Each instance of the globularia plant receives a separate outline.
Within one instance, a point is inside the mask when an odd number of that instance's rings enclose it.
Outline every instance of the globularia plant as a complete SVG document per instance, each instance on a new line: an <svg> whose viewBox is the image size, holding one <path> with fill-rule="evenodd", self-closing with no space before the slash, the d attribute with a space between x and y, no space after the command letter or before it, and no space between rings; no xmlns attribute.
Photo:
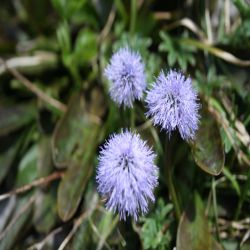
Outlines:
<svg viewBox="0 0 250 250"><path fill-rule="evenodd" d="M106 68L104 74L109 81L109 92L111 99L115 102L120 106L122 105L125 107L133 107L133 101L142 99L144 90L146 89L146 79L144 69L145 68L141 57L139 53L133 51L127 47L119 49L111 58L110 62Z"/></svg>
<svg viewBox="0 0 250 250"><path fill-rule="evenodd" d="M126 131L119 134L114 134L105 144L100 152L98 169L97 170L97 176L98 190L101 195L107 199L106 208L119 212L120 218L126 220L126 216L131 216L137 221L139 213L144 214L148 211L148 204L149 200L153 201L155 200L153 190L158 184L158 168L154 163L155 155L149 146L141 139L139 135L128 131Z"/></svg>
<svg viewBox="0 0 250 250"><path fill-rule="evenodd" d="M197 98L197 93L192 86L192 82L190 77L185 77L182 73L172 70L171 70L166 74L162 71L157 79L153 85L152 89L148 91L147 95L146 100L148 111L146 115L153 118L154 125L159 125L170 134L178 128L181 136L184 140L194 139L195 133L198 130L199 116L198 112L200 105Z"/></svg>
<svg viewBox="0 0 250 250"><path fill-rule="evenodd" d="M153 189L158 185L158 174L157 168L154 164L155 154L137 134L127 131L112 136L103 147L100 153L97 174L98 191L106 200L106 208L118 212L121 219L126 220L126 216L131 216L137 221L139 214L145 214L148 209L148 200L154 201ZM152 117L154 125L159 125L170 134L174 130L178 128L181 136L184 140L194 139L198 127L199 117L198 111L200 106L198 102L197 93L192 86L191 78L185 76L181 73L170 69L167 75L162 71L159 76L153 84L152 89L147 92L146 103L148 110L146 114L147 117ZM104 73L109 81L109 92L112 99L120 106L129 107L133 107L133 103L136 99L140 100L146 87L144 67L140 54L126 47L118 50L112 57L109 64L106 68Z"/></svg>

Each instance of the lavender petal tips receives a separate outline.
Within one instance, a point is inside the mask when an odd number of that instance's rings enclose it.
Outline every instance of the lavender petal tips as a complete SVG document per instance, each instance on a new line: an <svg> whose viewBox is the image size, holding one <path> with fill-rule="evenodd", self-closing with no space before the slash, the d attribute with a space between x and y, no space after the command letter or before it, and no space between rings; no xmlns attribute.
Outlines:
<svg viewBox="0 0 250 250"><path fill-rule="evenodd" d="M141 57L139 53L133 51L126 47L118 50L111 58L110 62L105 69L104 73L105 77L109 80L109 92L111 99L115 102L120 106L122 105L125 107L133 107L133 102L142 98L144 90L146 89L146 79L144 69L145 68Z"/></svg>
<svg viewBox="0 0 250 250"><path fill-rule="evenodd" d="M126 216L131 216L137 221L139 214L145 214L148 210L148 203L150 199L153 203L155 201L153 190L158 184L158 168L154 164L155 155L151 149L147 146L146 142L141 139L138 134L136 134L126 131L119 134L114 134L104 145L100 153L96 179L97 181L97 188L102 197L106 199L106 208L119 213L120 219L126 220Z"/></svg>
<svg viewBox="0 0 250 250"><path fill-rule="evenodd" d="M199 122L199 115L198 113L200 106L198 102L197 92L195 90L192 86L192 82L190 77L185 77L182 73L172 70L170 70L167 75L162 71L157 79L153 85L152 89L148 91L147 95L146 100L148 111L146 114L147 117L152 117L154 125L159 125L170 134L178 128L181 136L184 140L191 140L195 138L195 134L198 128Z"/></svg>

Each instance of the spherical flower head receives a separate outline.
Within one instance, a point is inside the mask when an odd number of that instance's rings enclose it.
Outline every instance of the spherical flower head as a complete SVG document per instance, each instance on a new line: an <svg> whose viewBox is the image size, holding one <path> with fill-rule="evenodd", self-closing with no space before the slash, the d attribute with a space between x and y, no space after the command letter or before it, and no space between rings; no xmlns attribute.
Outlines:
<svg viewBox="0 0 250 250"><path fill-rule="evenodd" d="M198 113L200 106L198 102L197 93L192 86L191 78L185 77L182 73L171 70L166 74L162 71L156 81L153 85L152 89L148 91L146 99L148 110L146 114L147 117L151 116L153 119L154 125L159 125L170 134L173 131L178 128L181 136L185 140L190 140L194 139L196 131L197 131L199 122L199 115Z"/></svg>
<svg viewBox="0 0 250 250"><path fill-rule="evenodd" d="M122 105L125 107L133 107L134 100L140 100L146 87L146 82L144 70L144 65L141 57L138 53L133 51L126 47L127 48L122 48L117 51L111 58L110 62L105 69L104 74L110 83L109 88L109 92L111 99L115 102L120 106Z"/></svg>
<svg viewBox="0 0 250 250"><path fill-rule="evenodd" d="M158 169L154 164L155 155L151 149L146 144L146 142L141 139L138 134L134 134L128 131L113 135L105 144L100 153L96 179L98 186L97 188L99 193L107 200L106 204L106 208L115 212L117 211L122 219L126 220L126 216L132 216L136 221L139 214L145 214L148 210L148 203L151 199L152 203L155 199L154 198L153 189L158 185Z"/></svg>

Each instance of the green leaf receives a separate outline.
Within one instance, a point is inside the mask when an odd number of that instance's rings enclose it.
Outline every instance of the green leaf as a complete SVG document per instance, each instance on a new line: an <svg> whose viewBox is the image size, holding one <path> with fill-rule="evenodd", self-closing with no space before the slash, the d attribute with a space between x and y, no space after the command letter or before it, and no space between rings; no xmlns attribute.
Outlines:
<svg viewBox="0 0 250 250"><path fill-rule="evenodd" d="M54 162L58 168L64 167L68 167L74 160L72 159L73 155L77 153L78 149L84 146L84 135L83 131L89 122L86 118L84 113L86 112L86 104L84 99L82 95L78 94L74 94L71 98L68 106L68 110L62 118L58 123L54 132L52 139L52 153Z"/></svg>
<svg viewBox="0 0 250 250"><path fill-rule="evenodd" d="M82 203L81 210L82 212L83 210L86 216L81 223L80 227L77 230L69 243L69 249L79 250L84 249L96 249L96 244L94 244L93 239L93 230L91 227L90 223L90 219L95 211L99 202L99 197L96 191L96 188L93 182L89 182L88 186L87 186L83 204Z"/></svg>
<svg viewBox="0 0 250 250"><path fill-rule="evenodd" d="M29 183L33 181L38 177L37 172L37 164L38 150L37 145L34 145L33 147L28 150L22 159L18 167L18 171L16 181L16 186L19 187Z"/></svg>
<svg viewBox="0 0 250 250"><path fill-rule="evenodd" d="M244 19L248 19L250 16L250 11L249 2L245 0L235 0L233 1L235 5L238 9Z"/></svg>
<svg viewBox="0 0 250 250"><path fill-rule="evenodd" d="M242 250L244 249L239 247L239 243L237 239L226 239L222 241L223 246L225 250ZM243 250L249 250L249 248L245 249Z"/></svg>
<svg viewBox="0 0 250 250"><path fill-rule="evenodd" d="M87 103L82 93L73 94L70 100L67 111L57 125L52 138L52 153L54 162L58 168L70 166L73 162L77 162L79 157L82 157L82 152L87 149L90 143L92 143L93 137L95 133L95 129L101 125L101 121L100 117L106 112L106 107L102 94L97 88L88 93L85 94L89 96L90 101ZM94 141L94 144L99 143Z"/></svg>
<svg viewBox="0 0 250 250"><path fill-rule="evenodd" d="M58 217L57 217L56 196L57 192L57 187L58 186L54 185L53 186L49 188L48 192L45 192L41 190L36 191L35 209L33 223L37 231L41 233L48 233L52 228L55 224Z"/></svg>
<svg viewBox="0 0 250 250"><path fill-rule="evenodd" d="M65 221L71 218L76 210L81 199L86 185L93 170L93 162L95 155L97 144L99 143L101 132L101 122L100 118L105 112L105 106L103 103L103 98L101 93L97 88L88 93L87 93L89 101L87 104L81 93L72 96L69 107L67 112L60 122L53 137L53 148L54 158L57 165L61 166L66 163L69 167L66 172L59 186L57 201L59 217L64 221Z"/></svg>
<svg viewBox="0 0 250 250"><path fill-rule="evenodd" d="M30 224L30 216L32 215L33 205L33 197L28 200L27 201L27 197L21 199L18 204L16 210L16 212L8 225L5 229L0 235L0 249L3 250L8 250L13 249L13 247L19 245L15 243L25 231Z"/></svg>
<svg viewBox="0 0 250 250"><path fill-rule="evenodd" d="M84 158L81 162L75 163L77 162L71 164L69 169L66 172L59 186L57 198L57 204L59 217L64 221L69 220L74 214L77 208L82 197L83 192L90 177L93 171L93 152L88 152L88 154L85 154Z"/></svg>
<svg viewBox="0 0 250 250"><path fill-rule="evenodd" d="M7 175L10 168L15 158L17 151L19 148L20 144L20 140L19 140L13 144L5 151L0 154L1 171L0 172L0 183L2 182L6 175Z"/></svg>
<svg viewBox="0 0 250 250"><path fill-rule="evenodd" d="M144 223L141 230L141 236L143 244L144 249L168 249L171 239L170 231L166 229L170 228L172 217L167 215L173 210L173 205L171 204L164 204L164 201L160 198L157 202L156 208L155 210L151 215L141 219Z"/></svg>
<svg viewBox="0 0 250 250"><path fill-rule="evenodd" d="M51 148L51 138L52 137L43 135L40 139L38 146L38 154L37 167L38 175L39 177L43 177L48 175L52 172L53 168L53 164Z"/></svg>
<svg viewBox="0 0 250 250"><path fill-rule="evenodd" d="M168 54L167 55L168 63L170 66L174 66L176 62L177 63L178 63L183 70L187 69L188 64L193 65L194 65L195 61L194 52L196 52L196 49L192 46L185 44L181 43L181 41L177 38L171 36L167 33L162 31L160 31L160 36L162 40L162 41L159 45L159 51L167 52ZM181 37L188 37L188 33L184 33Z"/></svg>
<svg viewBox="0 0 250 250"><path fill-rule="evenodd" d="M69 1L61 0L52 0L52 3L56 10L61 16L62 18L66 18L67 19L71 17L85 4L86 0L73 0Z"/></svg>
<svg viewBox="0 0 250 250"><path fill-rule="evenodd" d="M194 201L191 202L183 213L181 219L179 223L177 235L177 243L176 250L185 250L189 249L196 250L213 250L220 249L219 244L214 242L214 240L209 231L209 226L208 221L205 215L204 207L201 198L196 192L194 196Z"/></svg>
<svg viewBox="0 0 250 250"><path fill-rule="evenodd" d="M213 116L204 108L202 113L201 122L200 126L197 132L195 140L191 143L193 156L196 163L201 169L208 173L212 175L219 175L221 172L224 165L225 159L223 143L222 142L219 129L215 120Z"/></svg>
<svg viewBox="0 0 250 250"><path fill-rule="evenodd" d="M148 37L143 37L139 35L135 34L136 35L131 36L131 34L124 32L123 31L120 35L120 39L115 42L113 46L114 51L118 50L118 49L123 47L128 46L132 49L136 51L139 51L142 56L145 57L147 56L149 47L152 43L152 39Z"/></svg>
<svg viewBox="0 0 250 250"><path fill-rule="evenodd" d="M65 66L69 68L72 59L70 58L72 57L71 53L72 47L70 33L70 29L68 23L65 21L61 23L57 29L56 33L59 46L62 52L62 60Z"/></svg>
<svg viewBox="0 0 250 250"><path fill-rule="evenodd" d="M105 242L111 234L117 225L119 221L119 218L117 214L114 218L114 216L112 212L106 211L99 220L99 222L97 226L100 236L99 242L98 243L97 250L99 250L103 249L103 246Z"/></svg>
<svg viewBox="0 0 250 250"><path fill-rule="evenodd" d="M168 62L170 66L173 66L175 63L177 59L175 54L173 53L169 53L168 56Z"/></svg>
<svg viewBox="0 0 250 250"><path fill-rule="evenodd" d="M36 110L36 106L33 104L19 104L18 106L8 107L0 107L0 136L9 134L10 133L14 131L27 124L35 118Z"/></svg>
<svg viewBox="0 0 250 250"><path fill-rule="evenodd" d="M91 227L88 220L84 220L81 224L78 230L75 234L72 240L71 245L69 248L70 249L78 250L87 249L96 249L92 247L94 246L92 238L93 234Z"/></svg>
<svg viewBox="0 0 250 250"><path fill-rule="evenodd" d="M224 146L225 152L226 154L229 153L232 148L232 146L233 146L226 133L224 129L221 128L220 131Z"/></svg>
<svg viewBox="0 0 250 250"><path fill-rule="evenodd" d="M93 60L96 56L98 51L97 42L98 37L96 33L95 33L90 30L86 29L82 29L78 34L75 45L73 57L74 57L74 61L75 61L77 65L83 65Z"/></svg>

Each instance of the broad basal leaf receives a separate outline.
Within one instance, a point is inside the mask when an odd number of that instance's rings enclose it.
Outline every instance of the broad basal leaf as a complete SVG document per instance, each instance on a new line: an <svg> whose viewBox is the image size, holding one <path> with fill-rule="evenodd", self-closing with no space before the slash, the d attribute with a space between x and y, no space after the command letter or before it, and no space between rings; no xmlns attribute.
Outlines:
<svg viewBox="0 0 250 250"><path fill-rule="evenodd" d="M51 138L52 137L43 135L40 140L38 146L38 154L37 167L38 175L39 177L43 177L48 175L52 172L53 168L52 154L51 151Z"/></svg>
<svg viewBox="0 0 250 250"><path fill-rule="evenodd" d="M197 193L196 193L193 201L189 204L187 208L182 215L181 219L179 223L177 235L177 247L176 245L177 250L217 250L221 249L219 244L215 242L215 241L210 233L208 221L205 215L204 207L201 199Z"/></svg>
<svg viewBox="0 0 250 250"><path fill-rule="evenodd" d="M85 155L83 160L78 162L72 163L69 169L68 169L59 186L57 199L58 213L60 217L63 221L67 221L72 217L76 210L79 204L82 194L91 175L93 170L93 153L90 149L89 152Z"/></svg>
<svg viewBox="0 0 250 250"><path fill-rule="evenodd" d="M52 142L52 150L54 162L58 168L67 167L77 159L85 147L86 148L88 146L92 139L89 138L89 134L94 126L100 127L100 116L104 113L105 109L105 105L103 105L103 99L100 95L98 90L93 90L90 95L94 102L87 103L82 93L73 94L70 100L68 110L58 124L53 135Z"/></svg>
<svg viewBox="0 0 250 250"><path fill-rule="evenodd" d="M224 165L225 157L224 153L224 149L221 138L219 129L215 120L211 114L208 111L204 110L203 111L201 119L201 123L198 132L197 130L196 138L192 144L192 153L195 161L198 166L205 171L212 175L217 175L221 172Z"/></svg>
<svg viewBox="0 0 250 250"><path fill-rule="evenodd" d="M34 216L33 223L37 231L43 233L48 233L55 224L58 218L57 214L56 203L56 197L57 185L51 185L48 191L37 190L35 198L36 198L35 203Z"/></svg>
<svg viewBox="0 0 250 250"><path fill-rule="evenodd" d="M18 187L28 184L36 179L37 179L38 175L37 174L37 164L38 150L37 145L34 145L33 147L29 149L23 157L18 167L18 170L16 180L16 186Z"/></svg>
<svg viewBox="0 0 250 250"><path fill-rule="evenodd" d="M0 136L9 134L10 132L14 131L19 128L28 123L33 119L34 119L36 112L36 108L34 104L21 104L21 105L10 107L0 107Z"/></svg>
<svg viewBox="0 0 250 250"><path fill-rule="evenodd" d="M89 96L86 102L82 94L74 95L71 100L68 112L65 115L59 124L53 138L53 150L55 162L61 166L67 162L68 168L59 186L57 203L59 216L64 221L65 221L71 218L75 212L81 199L84 189L93 170L93 162L101 133L101 117L105 111L105 105L103 105L103 99L98 89L93 89L89 95Z"/></svg>
<svg viewBox="0 0 250 250"><path fill-rule="evenodd" d="M9 169L10 169L13 162L15 158L17 152L20 145L20 140L14 143L16 144L11 145L8 149L0 154L0 170L1 168L0 175L0 184L4 179L5 177L8 173Z"/></svg>

